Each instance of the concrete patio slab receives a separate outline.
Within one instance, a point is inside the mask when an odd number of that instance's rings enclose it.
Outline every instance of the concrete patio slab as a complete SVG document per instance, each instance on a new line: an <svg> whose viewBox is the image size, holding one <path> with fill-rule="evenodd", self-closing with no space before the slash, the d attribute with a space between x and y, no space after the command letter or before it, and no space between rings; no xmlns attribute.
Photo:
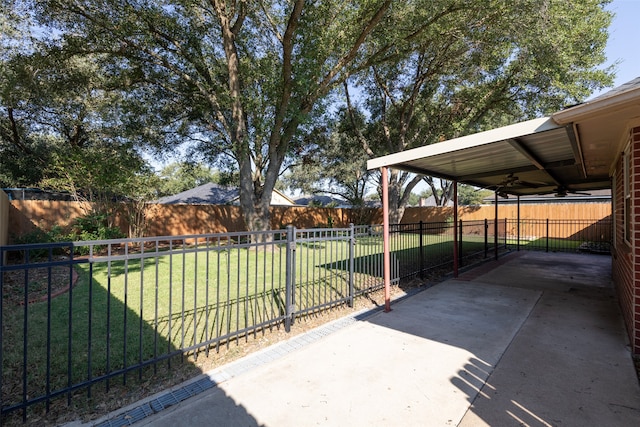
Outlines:
<svg viewBox="0 0 640 427"><path fill-rule="evenodd" d="M517 263L508 263L476 279L492 284L499 283L518 287L546 289L533 311L508 348L461 423L461 427L516 425L545 426L623 426L640 425L640 395L634 367L630 360L630 351L613 290L609 285L608 274L610 257L569 254L556 254L524 253Z"/></svg>
<svg viewBox="0 0 640 427"><path fill-rule="evenodd" d="M488 426L583 426L587 425L620 426L640 425L640 387L635 374L617 304L610 288L605 257L553 254L556 263L585 264L595 269L582 275L576 269L540 270L550 260L547 254L528 254L492 262L494 269L469 280L448 280L392 305L391 313L378 312L362 320L347 322L339 327L328 326L302 346L298 337L209 373L206 378L217 384L195 396L145 417L134 425L308 426L312 425L335 426Z"/></svg>

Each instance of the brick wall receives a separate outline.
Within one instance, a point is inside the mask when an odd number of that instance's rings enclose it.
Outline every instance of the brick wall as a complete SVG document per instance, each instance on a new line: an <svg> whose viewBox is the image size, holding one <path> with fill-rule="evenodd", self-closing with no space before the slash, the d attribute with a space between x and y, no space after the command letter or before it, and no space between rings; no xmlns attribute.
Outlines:
<svg viewBox="0 0 640 427"><path fill-rule="evenodd" d="M632 254L633 266L633 283L629 293L631 298L630 305L626 310L631 311L633 316L633 323L632 342L634 350L634 354L640 355L640 127L636 127L631 131L632 161L632 180L631 193L633 218L632 221L632 246L633 250Z"/></svg>
<svg viewBox="0 0 640 427"><path fill-rule="evenodd" d="M635 355L640 355L640 126L633 129L630 135L631 147L630 179L631 203L631 243L626 243L624 235L624 168L622 156L618 162L615 173L614 203L615 233L616 244L613 251L613 266L612 273L618 296L619 301L633 350Z"/></svg>

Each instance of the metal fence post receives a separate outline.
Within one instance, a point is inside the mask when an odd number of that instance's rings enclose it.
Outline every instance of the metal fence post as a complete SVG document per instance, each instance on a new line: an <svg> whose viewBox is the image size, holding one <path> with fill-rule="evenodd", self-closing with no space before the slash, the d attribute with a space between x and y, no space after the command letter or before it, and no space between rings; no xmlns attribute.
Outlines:
<svg viewBox="0 0 640 427"><path fill-rule="evenodd" d="M504 228L504 242L505 250L507 247L507 242L508 220L506 217L504 220L505 227Z"/></svg>
<svg viewBox="0 0 640 427"><path fill-rule="evenodd" d="M458 241L458 252L459 266L462 266L463 254L462 255L463 245L462 241L463 237L463 221L459 219L459 228L458 232L459 236Z"/></svg>
<svg viewBox="0 0 640 427"><path fill-rule="evenodd" d="M423 236L423 222L421 219L419 222L419 258L420 256L419 263L419 269L420 267L419 275L420 279L424 279L424 257Z"/></svg>
<svg viewBox="0 0 640 427"><path fill-rule="evenodd" d="M546 252L550 251L549 250L549 220L547 217L546 222Z"/></svg>
<svg viewBox="0 0 640 427"><path fill-rule="evenodd" d="M355 253L355 228L353 223L350 223L349 226L349 296L348 303L349 307L353 307L354 295L354 275Z"/></svg>
<svg viewBox="0 0 640 427"><path fill-rule="evenodd" d="M521 231L521 224L520 211L518 208L517 221L517 251L520 251L520 247Z"/></svg>
<svg viewBox="0 0 640 427"><path fill-rule="evenodd" d="M287 227L286 262L285 285L285 331L289 333L293 319L293 314L294 310L293 303L295 288L294 284L295 282L295 249L296 245L295 240L295 227L289 225Z"/></svg>
<svg viewBox="0 0 640 427"><path fill-rule="evenodd" d="M485 217L484 222L484 258L487 258L488 256L488 232L489 224L488 226L488 221Z"/></svg>

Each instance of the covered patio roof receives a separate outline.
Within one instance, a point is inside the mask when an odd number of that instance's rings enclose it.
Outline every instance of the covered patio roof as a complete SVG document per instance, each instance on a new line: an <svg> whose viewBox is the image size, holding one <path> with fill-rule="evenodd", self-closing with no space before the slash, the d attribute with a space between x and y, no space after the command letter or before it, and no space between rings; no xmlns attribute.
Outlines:
<svg viewBox="0 0 640 427"><path fill-rule="evenodd" d="M626 132L632 122L640 119L640 77L588 102L563 110L552 115L401 152L369 160L368 169L388 167L457 181L507 194L520 195L545 194L555 193L561 196L568 193L610 188L610 175L613 165L623 148Z"/></svg>
<svg viewBox="0 0 640 427"><path fill-rule="evenodd" d="M631 128L640 125L640 77L587 102L559 111L551 116L531 120L369 160L367 164L369 169L380 169L382 174L385 310L389 312L390 262L388 185L388 169L393 168L447 179L493 190L500 195L525 195L554 193L559 196L584 191L611 188L611 176L621 152L624 148ZM457 254L457 200L454 196L454 231L453 235L454 277L458 275ZM496 202L495 257L498 257L497 203ZM457 183L453 189L457 193Z"/></svg>

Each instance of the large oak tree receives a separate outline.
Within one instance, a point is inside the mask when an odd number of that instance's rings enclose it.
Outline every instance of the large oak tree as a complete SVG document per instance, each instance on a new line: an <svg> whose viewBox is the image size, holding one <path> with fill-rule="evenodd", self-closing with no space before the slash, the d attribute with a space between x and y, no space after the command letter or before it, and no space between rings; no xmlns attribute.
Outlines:
<svg viewBox="0 0 640 427"><path fill-rule="evenodd" d="M100 1L44 1L38 15L43 23L55 26L60 33L59 46L70 55L98 57L100 64L129 95L126 117L145 124L148 132L158 132L164 136L160 149L167 149L179 141L190 140L200 153L215 159L233 159L240 176L240 201L246 222L251 230L269 229L269 201L284 161L295 145L304 143L305 126L332 90L349 76L382 59L391 46L383 46L368 54L361 47L377 31L392 2L388 0L346 2L184 0L162 1L105 0Z"/></svg>
<svg viewBox="0 0 640 427"><path fill-rule="evenodd" d="M605 61L604 52L611 15L603 9L607 1L592 0L577 2L527 0L504 2L479 0L471 2L442 0L423 2L396 2L387 16L387 31L377 33L364 47L374 53L382 45L394 44L392 60L375 63L346 86L345 106L351 117L353 134L369 157L384 155L547 114L584 100L595 89L611 83L610 70L597 69ZM452 197L452 183L395 170L389 172L389 198L392 222L399 222L412 190L424 179L442 206ZM355 86L360 88L359 105L348 96ZM404 27L421 29L406 36ZM399 30L390 22L405 22ZM362 122L363 112L369 119Z"/></svg>
<svg viewBox="0 0 640 427"><path fill-rule="evenodd" d="M349 78L352 85L363 87L372 121L360 139L371 156L400 150L481 129L508 119L523 118L587 95L590 89L606 81L606 73L593 70L601 61L610 16L602 9L604 1L589 0L570 5L560 1L430 0L360 0L356 1L250 0L46 0L34 4L34 12L43 28L49 28L53 37L46 49L57 49L69 58L80 58L97 67L104 82L121 95L113 106L119 117L124 138L165 152L188 140L195 152L220 162L232 162L239 173L240 201L248 227L253 230L268 230L271 194L288 156L294 156L307 142L315 121L331 101L329 96ZM402 207L402 189L410 189L412 178L392 174L392 198L396 206Z"/></svg>

